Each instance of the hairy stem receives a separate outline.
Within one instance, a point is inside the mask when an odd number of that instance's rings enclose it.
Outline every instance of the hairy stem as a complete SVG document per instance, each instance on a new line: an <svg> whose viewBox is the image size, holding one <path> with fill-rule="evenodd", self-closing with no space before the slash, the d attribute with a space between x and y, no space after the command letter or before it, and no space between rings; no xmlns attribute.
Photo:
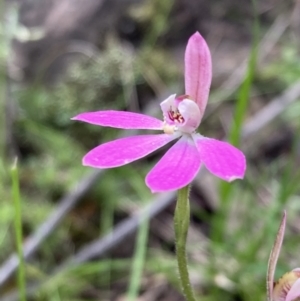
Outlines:
<svg viewBox="0 0 300 301"><path fill-rule="evenodd" d="M187 301L196 301L192 288L190 281L187 263L186 248L186 244L188 229L190 221L189 191L190 186L186 186L178 191L178 198L176 206L174 219L174 223L176 242L176 253L178 266L179 276L183 292Z"/></svg>

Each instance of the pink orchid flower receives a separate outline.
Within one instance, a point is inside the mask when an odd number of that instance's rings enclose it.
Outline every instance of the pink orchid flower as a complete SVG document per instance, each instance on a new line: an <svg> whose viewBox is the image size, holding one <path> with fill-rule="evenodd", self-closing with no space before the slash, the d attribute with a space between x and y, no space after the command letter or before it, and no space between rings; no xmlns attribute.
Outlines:
<svg viewBox="0 0 300 301"><path fill-rule="evenodd" d="M267 282L267 301L300 301L300 268L293 269L292 271L285 274L276 282L274 282L274 276L276 267L282 244L284 237L285 230L286 224L286 212L284 211L280 226L276 237L274 245L271 252L268 265Z"/></svg>
<svg viewBox="0 0 300 301"><path fill-rule="evenodd" d="M299 301L300 299L300 268L297 268L292 270L292 271L285 274L276 282L273 291L273 297L272 301Z"/></svg>
<svg viewBox="0 0 300 301"><path fill-rule="evenodd" d="M205 137L196 132L204 113L208 98L212 75L212 68L210 51L202 36L197 32L189 38L185 54L185 95L181 96L172 95L160 104L163 116L163 121L147 115L123 111L113 111L113 110L82 113L71 119L102 126L126 129L145 129L162 131L162 134L150 135L140 135L118 139L101 145L93 149L84 156L83 165L98 168L111 168L124 165L144 157L174 140L180 138L166 153L162 158L152 169L146 177L146 183L152 192L162 192L180 189L193 181L203 163L211 173L229 182L244 177L246 166L246 161L242 152L228 143Z"/></svg>

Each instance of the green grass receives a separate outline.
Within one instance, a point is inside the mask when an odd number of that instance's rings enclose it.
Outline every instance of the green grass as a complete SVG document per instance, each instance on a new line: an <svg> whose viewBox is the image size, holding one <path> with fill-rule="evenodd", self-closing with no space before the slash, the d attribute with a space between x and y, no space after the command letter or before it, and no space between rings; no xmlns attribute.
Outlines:
<svg viewBox="0 0 300 301"><path fill-rule="evenodd" d="M19 180L17 162L16 158L11 169L12 187L12 197L14 205L14 221L15 235L16 247L19 261L19 265L17 275L17 280L19 293L19 297L21 301L26 301L26 285L25 264L23 254L23 242L22 219L22 211L20 194L19 185Z"/></svg>

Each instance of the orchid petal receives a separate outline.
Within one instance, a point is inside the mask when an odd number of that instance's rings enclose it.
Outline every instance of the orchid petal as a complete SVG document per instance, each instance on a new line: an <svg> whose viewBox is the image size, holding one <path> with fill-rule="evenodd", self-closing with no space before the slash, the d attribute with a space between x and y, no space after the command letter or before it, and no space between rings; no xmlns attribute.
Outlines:
<svg viewBox="0 0 300 301"><path fill-rule="evenodd" d="M201 163L199 153L192 139L187 136L183 136L162 158L153 168L146 177L146 185L150 188L152 192L161 192L179 189L189 184L194 178L197 174L199 170Z"/></svg>
<svg viewBox="0 0 300 301"><path fill-rule="evenodd" d="M97 125L116 128L129 129L143 129L162 130L163 125L162 121L153 117L146 115L137 113L122 111L107 110L107 111L88 112L82 113L72 118L72 120L77 120Z"/></svg>
<svg viewBox="0 0 300 301"><path fill-rule="evenodd" d="M285 301L292 301L296 299L298 297L300 297L300 279L299 279L297 280L296 280L287 294Z"/></svg>
<svg viewBox="0 0 300 301"><path fill-rule="evenodd" d="M184 124L178 124L178 128L182 131L191 133L195 131L198 127L200 123L201 115L199 108L194 101L193 101L189 99L185 99L180 102L178 106L178 110L182 116L184 120Z"/></svg>
<svg viewBox="0 0 300 301"><path fill-rule="evenodd" d="M198 31L195 34L191 36L188 42L185 53L185 93L191 97L198 104L201 114L202 119L207 103L212 76L212 67L211 56L210 51L205 41Z"/></svg>
<svg viewBox="0 0 300 301"><path fill-rule="evenodd" d="M159 134L161 135L143 135L127 137L119 139L109 142L103 144L93 149L86 154L83 159L83 165L92 167L97 168L109 168L121 166L146 156L156 150L173 140L179 137L176 135Z"/></svg>
<svg viewBox="0 0 300 301"><path fill-rule="evenodd" d="M200 153L200 157L203 163L210 172L215 175L226 181L230 182L236 179L242 179L244 176L246 168L246 162L244 154L238 149L228 143L217 140L204 137L198 134L194 134L193 137L196 144Z"/></svg>

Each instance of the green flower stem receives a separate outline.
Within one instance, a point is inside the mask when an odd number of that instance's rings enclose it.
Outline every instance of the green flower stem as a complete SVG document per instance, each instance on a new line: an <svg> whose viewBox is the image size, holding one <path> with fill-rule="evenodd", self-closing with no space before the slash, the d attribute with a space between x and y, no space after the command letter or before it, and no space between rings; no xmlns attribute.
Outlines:
<svg viewBox="0 0 300 301"><path fill-rule="evenodd" d="M174 225L176 241L176 253L178 266L179 276L183 292L185 296L187 301L196 301L189 278L188 265L187 267L186 244L187 236L190 219L189 193L190 186L186 186L178 191L178 198L175 211L174 221Z"/></svg>

